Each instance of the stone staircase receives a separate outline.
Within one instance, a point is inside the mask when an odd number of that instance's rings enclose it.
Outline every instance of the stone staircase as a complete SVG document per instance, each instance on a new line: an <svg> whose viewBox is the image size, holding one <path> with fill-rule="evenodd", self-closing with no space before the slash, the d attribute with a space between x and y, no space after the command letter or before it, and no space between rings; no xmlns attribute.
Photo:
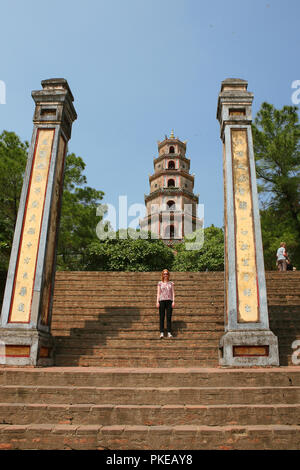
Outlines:
<svg viewBox="0 0 300 470"><path fill-rule="evenodd" d="M64 366L140 367L218 367L218 351L219 339L224 333L224 274L220 272L204 272L171 273L171 277L175 284L175 308L173 312L173 325L174 339L159 339L158 310L155 305L156 301L156 288L160 273L90 272L58 272L56 276L52 323L52 331L56 344L56 365ZM270 323L271 330L279 337L280 365L291 365L292 343L295 339L300 339L300 273L296 272L279 273L270 272L266 274L267 283Z"/></svg>
<svg viewBox="0 0 300 470"><path fill-rule="evenodd" d="M140 367L173 367L184 366L189 367L203 365L218 365L218 341L224 330L223 311L223 273L171 273L176 287L175 309L172 316L174 340L159 340L159 315L156 306L156 295L157 283L160 279L160 273L91 272L85 273L57 273L54 298L54 307L52 321L52 330L56 344L56 365L80 365Z"/></svg>
<svg viewBox="0 0 300 470"><path fill-rule="evenodd" d="M159 339L156 289L159 273L145 273L61 272L56 275L52 324L52 330L56 345L56 366L47 368L24 368L0 367L0 449L156 449L161 450L184 449L300 449L300 367L292 363L292 341L300 339L300 273L267 273L268 298L271 330L279 337L280 368L223 369L218 366L218 341L224 331L223 316L224 288L223 273L171 273L176 287L175 309L173 315L174 339Z"/></svg>
<svg viewBox="0 0 300 470"><path fill-rule="evenodd" d="M172 369L122 368L63 368L57 367L41 369L9 368L0 368L0 449L104 449L108 450L147 449L153 450L180 449L186 450L199 449L300 449L300 366L269 369L234 369L176 368Z"/></svg>

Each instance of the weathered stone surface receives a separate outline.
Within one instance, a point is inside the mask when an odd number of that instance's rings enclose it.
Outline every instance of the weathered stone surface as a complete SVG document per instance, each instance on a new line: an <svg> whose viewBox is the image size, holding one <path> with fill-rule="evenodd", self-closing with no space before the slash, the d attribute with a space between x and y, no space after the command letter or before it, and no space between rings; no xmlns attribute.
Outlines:
<svg viewBox="0 0 300 470"><path fill-rule="evenodd" d="M41 369L0 367L0 449L181 449L299 449L300 413L300 367L290 367L246 369L197 368L189 369L153 369L95 368L63 368L57 367Z"/></svg>
<svg viewBox="0 0 300 470"><path fill-rule="evenodd" d="M224 333L224 272L211 273L170 273L176 288L176 301L173 317L174 341L158 339L158 312L155 306L157 284L160 273L86 272L57 272L53 307L52 330L56 345L56 365L62 366L149 367L201 367L218 365L219 340ZM292 365L292 342L300 337L300 321L298 313L300 306L300 273L296 272L282 274L275 272L266 273L270 327L279 340L280 365Z"/></svg>

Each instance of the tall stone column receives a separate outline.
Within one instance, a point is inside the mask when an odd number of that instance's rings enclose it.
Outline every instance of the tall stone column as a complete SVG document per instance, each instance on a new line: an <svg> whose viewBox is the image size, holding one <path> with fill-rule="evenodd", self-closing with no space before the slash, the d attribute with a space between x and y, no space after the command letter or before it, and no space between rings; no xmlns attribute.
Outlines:
<svg viewBox="0 0 300 470"><path fill-rule="evenodd" d="M41 82L43 90L31 92L36 105L33 119L34 127L21 196L11 255L1 315L0 338L3 353L0 362L10 365L53 365L54 348L50 331L51 321L52 298L54 283L56 251L62 194L67 143L71 135L72 123L77 117L73 104L73 97L66 79L49 79Z"/></svg>
<svg viewBox="0 0 300 470"><path fill-rule="evenodd" d="M218 102L217 117L221 127L221 139L223 143L224 199L225 213L224 217L225 233L225 333L220 342L220 364L224 366L279 365L277 337L269 330L269 323L261 231L251 125L252 121L252 108L253 94L247 91L247 81L239 79L228 79L222 82Z"/></svg>

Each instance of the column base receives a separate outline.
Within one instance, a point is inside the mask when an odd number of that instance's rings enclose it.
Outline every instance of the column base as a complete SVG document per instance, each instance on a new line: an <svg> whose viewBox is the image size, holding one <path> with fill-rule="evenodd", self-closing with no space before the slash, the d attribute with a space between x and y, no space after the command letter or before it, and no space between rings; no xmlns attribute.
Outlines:
<svg viewBox="0 0 300 470"><path fill-rule="evenodd" d="M0 328L0 365L17 366L25 366L29 365L34 366L50 366L54 365L54 343L51 334L35 330L23 330L15 328Z"/></svg>
<svg viewBox="0 0 300 470"><path fill-rule="evenodd" d="M228 331L221 339L219 345L219 365L228 367L233 366L243 367L260 366L279 366L278 341L277 337L269 330L253 330L251 331Z"/></svg>

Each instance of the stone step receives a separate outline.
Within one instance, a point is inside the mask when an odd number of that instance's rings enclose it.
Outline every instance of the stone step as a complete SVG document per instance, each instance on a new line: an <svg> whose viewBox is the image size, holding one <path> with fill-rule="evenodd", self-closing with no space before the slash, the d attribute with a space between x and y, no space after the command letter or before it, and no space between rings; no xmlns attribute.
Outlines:
<svg viewBox="0 0 300 470"><path fill-rule="evenodd" d="M57 321L53 324L52 332L56 337L60 332L64 331L64 334L73 335L78 333L84 335L93 332L96 334L107 334L106 331L131 333L132 332L137 335L142 331L149 332L156 334L155 332L159 331L159 322L157 318L152 321L142 322L121 321L119 322L92 321L81 322L73 321L71 324L67 322ZM218 322L214 321L198 322L184 322L173 319L172 324L172 330L175 332L187 333L190 331L207 332L220 331L224 330L224 324L222 321ZM165 323L165 330L166 328L166 321Z"/></svg>
<svg viewBox="0 0 300 470"><path fill-rule="evenodd" d="M107 283L92 281L86 281L86 283L76 283L72 281L60 282L56 282L54 290L55 294L59 294L60 292L68 290L77 291L102 295L102 294L117 293L122 293L122 291L127 290L134 295L135 292L141 295L157 294L157 284L151 283L131 284L124 281L123 285L119 282L107 282ZM214 285L208 282L200 287L197 283L183 284L185 283L175 284L175 290L178 294L187 296L191 291L195 291L201 295L206 293L211 294L215 292L220 295L224 292L224 286L217 282ZM300 283L296 283L294 287L289 284L290 288L288 289L287 293L295 291Z"/></svg>
<svg viewBox="0 0 300 470"><path fill-rule="evenodd" d="M55 312L55 316L51 325L60 324L61 326L66 325L72 327L78 324L79 325L89 324L94 326L101 325L109 324L120 323L124 324L121 326L126 327L126 323L132 325L137 326L141 323L150 326L151 324L159 322L159 316L158 312L154 313L138 313L134 312L122 314L112 312L112 314L106 313L85 314L84 312L80 315L79 313L69 312L59 314ZM223 311L216 311L216 310L206 314L201 312L192 314L182 314L173 310L172 321L182 322L194 324L196 323L203 326L205 330L205 325L213 322L224 325L224 318ZM277 316L270 311L270 324L275 328L286 329L290 330L292 328L299 329L300 323L300 318L295 319L294 315L282 317Z"/></svg>
<svg viewBox="0 0 300 470"><path fill-rule="evenodd" d="M211 345L215 346L215 342L219 339L222 334L221 332L218 336L215 335L211 338L206 337L195 339L177 337L160 339L159 333L156 333L155 337L143 339L135 338L109 338L105 337L101 339L97 338L84 337L83 338L62 338L56 337L56 344L57 352L65 348L80 350L91 348L95 351L100 351L103 349L109 349L112 351L123 349L129 353L138 349L143 350L143 352L162 351L174 352L174 354L179 353L189 352L189 348L193 348L194 352ZM81 341L84 338L84 345Z"/></svg>
<svg viewBox="0 0 300 470"><path fill-rule="evenodd" d="M101 358L95 357L91 354L79 355L64 355L62 354L58 355L55 362L56 366L69 368L80 367L88 368L92 367L114 368L112 367L121 368L179 368L218 367L219 363L216 350L205 356L189 358L183 356L178 358L154 357L149 358L140 356L135 357L106 356ZM280 363L285 366L295 367L290 355L280 354Z"/></svg>
<svg viewBox="0 0 300 470"><path fill-rule="evenodd" d="M156 294L149 298L145 298L142 296L135 301L135 297L127 298L126 293L122 296L109 296L96 299L88 295L81 298L81 293L79 292L73 296L69 296L67 292L66 292L60 296L55 294L54 300L55 304L61 304L65 303L72 307L75 298L81 307L86 305L88 307L98 307L103 308L112 306L117 307L131 307L137 303L140 308L156 308ZM191 299L191 295L186 299L183 297L175 296L175 303L176 307L185 308L198 308L209 307L212 303L224 307L224 296L217 297L213 296L204 296L200 299L193 295ZM288 306L294 301L299 303L299 298L291 296L281 297L268 297L268 304L276 306L277 305L281 308L288 304Z"/></svg>
<svg viewBox="0 0 300 470"><path fill-rule="evenodd" d="M106 426L98 425L70 425L66 424L58 425L53 424L9 425L0 425L0 449L15 450L29 449L58 450L88 450L93 449L103 450L107 449L114 450L137 450L141 449L174 450L180 449L185 450L263 450L296 450L300 449L299 440L299 426L293 425L286 426L282 425L257 425L241 426L237 425L223 426L203 426L191 425L169 426L140 426L118 425ZM187 455L186 459L187 465L193 460Z"/></svg>
<svg viewBox="0 0 300 470"><path fill-rule="evenodd" d="M112 348L82 347L81 349L69 347L69 345L61 346L57 345L57 358L62 357L79 360L82 359L88 359L91 357L98 361L98 366L100 366L108 360L124 361L128 366L132 365L134 367L133 361L137 361L138 365L141 361L146 361L145 366L152 367L165 367L165 362L180 366L184 362L193 361L198 360L198 367L203 366L203 364L199 363L202 360L217 358L218 352L213 342L211 346L204 346L200 348L194 348L190 351L177 349L162 349L146 348L142 351L138 348ZM164 362L164 364L160 364L160 360Z"/></svg>
<svg viewBox="0 0 300 470"><path fill-rule="evenodd" d="M95 306L91 307L77 307L72 304L67 306L63 306L63 302L56 301L55 306L55 315L70 316L79 317L84 314L85 317L90 315L95 317L101 315L117 316L122 315L131 315L137 312L141 315L159 315L159 310L154 304L137 309L133 306L123 307L125 306L118 306L114 307L106 306L99 307ZM223 312L224 308L223 304L219 306L211 302L204 310L203 304L199 305L196 309L192 306L184 305L177 305L173 310L173 314L180 315L188 315L200 317L206 314L206 316L218 313ZM286 313L290 311L290 307L285 307ZM286 314L284 318L285 318L289 315Z"/></svg>
<svg viewBox="0 0 300 470"><path fill-rule="evenodd" d="M300 296L285 296L285 298L282 298L282 296L278 296L278 298L274 297L270 299L269 300L269 304L278 305L295 305L299 306L300 300Z"/></svg>
<svg viewBox="0 0 300 470"><path fill-rule="evenodd" d="M107 368L97 367L93 368L77 367L45 367L41 368L27 367L0 367L0 385L39 385L46 386L50 385L71 386L126 386L139 387L143 386L156 387L161 385L175 387L182 383L186 386L196 387L226 387L265 387L270 386L274 387L283 386L287 387L300 386L300 366L288 367L253 368L249 369L239 368L191 368L187 369L183 368L164 369L150 368Z"/></svg>
<svg viewBox="0 0 300 470"><path fill-rule="evenodd" d="M56 366L75 367L99 367L110 368L114 367L121 368L130 368L128 367L140 368L144 367L151 368L175 368L182 367L186 368L197 367L218 367L219 362L218 360L216 348L208 354L204 355L201 357L185 357L181 356L177 358L172 358L160 357L157 355L154 357L144 357L140 355L127 357L114 355L98 358L93 355L76 355L60 354L56 356L55 362Z"/></svg>
<svg viewBox="0 0 300 470"><path fill-rule="evenodd" d="M143 356L126 357L118 356L107 356L99 358L91 354L73 355L65 355L61 354L57 357L56 364L57 366L74 367L97 367L110 368L114 367L121 368L128 368L132 367L137 368L141 368L145 367L152 368L178 368L218 367L219 362L216 351L209 355L198 357L199 356L187 357L183 356L176 358L169 358L156 356L151 358ZM295 367L290 357L284 356L282 362L286 366Z"/></svg>
<svg viewBox="0 0 300 470"><path fill-rule="evenodd" d="M141 277L137 277L136 279L118 276L110 279L104 277L92 279L86 276L79 279L60 279L56 278L56 284L57 288L66 287L85 287L90 290L92 285L102 290L104 286L112 286L115 290L119 287L132 289L132 290L137 288L141 289L146 287L156 289L160 278L152 279L148 279ZM200 279L198 280L186 278L182 278L181 280L173 280L176 287L180 289L187 288L196 288L201 291L209 289L221 289L224 285L224 280L216 279L211 280L205 279L205 283ZM291 285L297 285L297 281L290 281ZM271 280L271 284L274 282L280 283L280 281Z"/></svg>
<svg viewBox="0 0 300 470"><path fill-rule="evenodd" d="M92 335L100 339L112 336L114 337L139 339L143 338L156 339L160 329L158 321L149 322L141 324L128 322L110 322L109 324L100 322L87 322L88 326L78 322L70 324L58 322L53 325L52 332L52 336L65 336L81 338L87 338ZM214 332L220 333L224 331L223 321L216 324L216 322L206 322L203 324L198 322L192 323L181 322L174 320L172 323L172 331L177 338L185 339L198 337L205 338L206 334L211 336ZM289 330L289 338L295 335L293 330ZM166 321L165 323L165 332L166 330Z"/></svg>
<svg viewBox="0 0 300 470"><path fill-rule="evenodd" d="M62 307L72 309L72 306L84 308L114 309L118 308L131 309L135 308L138 309L153 309L154 311L158 311L158 307L156 305L156 295L148 299L141 297L136 297L129 298L125 293L123 296L115 297L100 298L96 299L91 296L87 296L81 295L79 291L76 296L70 296L66 293L60 297L55 297L53 304L55 307ZM221 309L224 309L224 297L219 299L216 297L206 297L202 299L197 299L195 295L192 300L185 300L181 298L175 298L175 309L190 309L197 310L201 309L203 311L212 306L216 306ZM290 299L272 304L280 306L288 305L294 299Z"/></svg>
<svg viewBox="0 0 300 470"><path fill-rule="evenodd" d="M140 301L128 301L120 299L119 301L113 300L102 302L84 301L78 299L78 297L72 301L66 298L58 300L54 299L53 306L54 310L57 308L65 308L72 312L72 308L80 308L83 310L92 308L97 309L107 309L108 314L112 310L123 308L126 310L130 308L137 312L141 312L145 309L152 309L152 311L158 313L158 309L156 306L156 301L148 302L148 303ZM174 312L186 308L190 308L197 312L201 312L205 313L206 308L213 307L219 310L224 310L223 302L209 301L211 302L189 302L188 306L184 302L180 304L180 303L175 301L175 305Z"/></svg>
<svg viewBox="0 0 300 470"><path fill-rule="evenodd" d="M52 331L57 329L62 330L80 329L96 331L102 331L106 326L108 330L121 328L126 330L140 330L138 329L156 331L159 329L159 318L150 318L146 321L141 318L139 321L135 321L126 319L111 319L107 320L100 318L97 320L81 320L83 321L76 320L70 321L57 319L53 322ZM182 329L202 331L213 331L219 327L224 327L224 321L219 318L216 321L213 317L209 319L205 318L205 320L201 321L189 319L180 320L180 318L172 317L172 323L177 325L177 329L182 328Z"/></svg>
<svg viewBox="0 0 300 470"><path fill-rule="evenodd" d="M147 278L141 275L144 273L136 273L137 278L129 278L125 276L123 277L118 273L113 277L109 278L101 276L102 275L92 277L83 272L82 277L74 277L70 278L65 276L59 278L56 273L55 281L57 286L64 284L72 285L76 286L80 285L88 287L91 283L96 285L101 289L103 285L124 286L129 286L133 288L137 286L142 287L144 286L156 288L160 280L160 277ZM196 287L201 290L205 289L214 288L220 289L220 288L224 287L224 277L218 278L200 277L191 279L184 277L179 279L173 276L171 279L178 288L191 286L192 287ZM300 278L288 277L281 276L274 278L266 276L266 282L267 288L274 286L278 287L287 286L292 286L296 287L300 283Z"/></svg>
<svg viewBox="0 0 300 470"><path fill-rule="evenodd" d="M145 315L159 315L159 310L153 302L149 305L141 304L137 307L133 302L130 305L118 304L113 307L112 302L107 303L103 305L94 303L87 303L89 302L82 303L77 301L71 302L65 302L61 300L59 301L55 301L54 306L54 311L55 315L80 315L80 313L86 315L92 314L111 315L109 316L118 315L130 315L134 314ZM208 303L194 304L188 304L190 305L175 303L172 314L200 316L224 312L224 304L213 302Z"/></svg>
<svg viewBox="0 0 300 470"><path fill-rule="evenodd" d="M104 278L112 279L116 277L121 278L132 279L136 281L138 279L148 279L161 280L161 271L146 271L142 272L130 271L59 271L55 273L57 279L72 279L77 278L79 279L88 277L98 279L96 278L106 279ZM206 272L192 271L186 272L174 271L170 271L170 279L176 280L197 279L201 279L205 280L212 279L224 279L224 271ZM279 279L283 274L275 272L270 272L271 277L274 276ZM285 277L292 276L296 278L300 273L285 273Z"/></svg>
<svg viewBox="0 0 300 470"><path fill-rule="evenodd" d="M148 312L158 313L158 307L156 307L156 298L148 302L129 300L123 302L122 300L108 299L104 301L97 301L89 300L83 301L78 294L73 301L69 298L64 297L56 298L53 303L54 310L63 310L70 313L78 311L80 309L83 311L99 311L99 313L110 312L114 312L115 310L127 312L135 310L141 313L150 313ZM186 302L175 299L175 307L172 311L182 314L186 312L192 312L189 314L205 314L214 311L224 311L224 301L212 300ZM299 308L300 302L296 299L280 300L280 301L269 299L268 304L269 310L274 309L274 311L289 316L289 309L292 315L295 315L295 311Z"/></svg>
<svg viewBox="0 0 300 470"><path fill-rule="evenodd" d="M84 288L91 290L93 286L101 292L105 287L117 289L128 288L132 290L137 289L142 290L146 288L155 290L156 291L159 280L158 278L152 279L139 278L131 280L125 277L123 278L119 276L111 279L106 279L102 277L92 278L86 275L79 279L56 278L55 284L55 288L60 289L61 287ZM175 285L175 289L182 290L196 289L201 292L215 290L219 291L225 288L224 279L214 279L202 278L190 280L185 278L180 279L176 279L172 279ZM300 278L295 279L287 278L284 280L281 278L276 279L266 278L266 285L268 290L279 289L287 287L289 292L290 289L297 289L300 282ZM282 290L283 294L286 291Z"/></svg>
<svg viewBox="0 0 300 470"><path fill-rule="evenodd" d="M54 293L59 293L64 290L81 291L101 294L106 293L115 292L119 293L127 289L131 293L137 292L141 295L146 294L157 293L157 284L151 283L130 284L124 280L122 284L116 281L104 283L101 281L87 280L84 282L79 283L71 281L61 282L57 281L54 288ZM211 294L215 292L220 295L224 292L224 283L217 281L213 283L211 281L207 281L201 285L195 282L187 284L185 283L175 283L175 292L185 296L192 291L199 293L200 295L206 293ZM299 292L299 287L300 281L294 282L288 281L284 284L271 280L267 282L267 292L271 295L278 295L280 291L283 296Z"/></svg>
<svg viewBox="0 0 300 470"><path fill-rule="evenodd" d="M153 305L147 308L139 307L133 304L132 306L117 306L113 307L108 305L99 307L82 306L69 304L69 305L54 306L53 315L64 318L65 316L79 318L84 316L95 318L122 318L138 316L144 318L159 317L159 309ZM202 306L186 309L177 307L176 304L172 311L172 314L183 318L188 317L201 320L205 317L218 316L222 316L224 312L224 306L219 306L212 303L206 308ZM296 315L292 312L290 316L287 314L283 317L280 312L276 312L275 317L276 319L285 320L291 317L297 320Z"/></svg>
<svg viewBox="0 0 300 470"><path fill-rule="evenodd" d="M83 339L86 341L101 341L101 345L103 341L118 341L118 345L122 344L122 341L135 342L142 341L140 340L159 342L162 347L162 342L159 338L158 327L156 324L156 328L151 330L146 330L142 328L139 330L119 330L117 331L112 329L110 330L96 332L92 332L81 330L74 332L73 331L70 337L70 331L66 330L62 338L59 337L60 330L59 329L56 335L56 331L52 331L53 336L57 336L57 341L69 340L80 341ZM204 340L219 339L220 335L224 334L224 330L220 325L219 329L195 331L178 330L173 326L173 335L176 340L180 341L180 345L186 345L186 341L190 344ZM109 343L112 345L116 343Z"/></svg>
<svg viewBox="0 0 300 470"><path fill-rule="evenodd" d="M114 285L110 284L98 286L92 282L90 282L86 285L81 285L77 286L72 283L64 283L64 285L59 284L55 286L55 295L58 296L69 290L72 294L80 292L86 295L96 295L101 296L118 295L122 294L124 290L131 296L137 295L146 297L155 296L157 295L157 286L147 286L143 285L139 286L131 286L125 284L121 286L118 284ZM209 296L217 295L220 296L224 296L224 290L219 284L214 287L209 285L200 289L197 285L191 285L187 286L183 285L179 286L175 286L175 294L183 297L188 298L191 292L195 292L201 297L208 295ZM289 289L285 294L293 293L297 294L297 286L293 289ZM278 295L278 290L273 292L273 294Z"/></svg>
<svg viewBox="0 0 300 470"><path fill-rule="evenodd" d="M52 322L51 326L59 325L59 327L74 328L72 327L86 325L86 327L91 329L111 324L114 330L116 324L122 324L122 328L132 328L137 327L142 324L146 330L152 326L159 324L159 313L140 314L133 312L130 314L125 315L119 314L103 314L87 315L87 316L76 314L55 315ZM180 314L177 312L173 312L172 317L172 321L184 325L198 325L205 330L206 325L214 324L218 325L222 324L224 327L224 317L223 312L214 311L207 315L202 314L196 315ZM293 324L293 319L277 320L272 322L277 328L278 326L291 328ZM295 325L297 326L298 321Z"/></svg>
<svg viewBox="0 0 300 470"><path fill-rule="evenodd" d="M79 405L59 404L46 404L0 403L0 424L18 425L45 424L49 423L57 425L101 425L105 426L118 425L159 426L163 425L168 426L187 425L226 426L229 422L234 425L299 425L300 419L300 404L240 405L161 405L118 405L106 404L102 405L86 404Z"/></svg>
<svg viewBox="0 0 300 470"><path fill-rule="evenodd" d="M143 277L161 277L161 271L146 271L142 272L130 271L100 271L57 271L56 276L59 277L66 277L70 278L75 276L95 276L93 277L105 276L110 277L121 276L131 278L129 277L135 278L140 276ZM224 278L224 271L189 271L185 272L181 271L170 271L170 276L173 278L183 278L187 277L192 278ZM292 278L296 278L300 279L300 271L293 271L295 272L288 271L284 273L277 271L266 271L266 277L269 278L283 279L288 277Z"/></svg>
<svg viewBox="0 0 300 470"><path fill-rule="evenodd" d="M0 385L0 403L6 403L65 404L87 404L144 405L149 405L153 404L160 405L225 405L262 403L266 404L298 404L300 399L300 387L296 386L280 387L158 387L90 387L56 386L18 386Z"/></svg>
<svg viewBox="0 0 300 470"><path fill-rule="evenodd" d="M110 292L106 291L100 292L96 291L92 291L64 289L56 291L54 297L56 302L60 302L65 299L69 302L77 298L82 301L97 303L113 302L114 305L120 298L132 303L136 301L140 303L144 302L146 308L152 307L156 305L157 294L155 290L146 294L143 292L130 292L126 291L121 293L119 292ZM175 303L179 304L183 307L191 305L194 307L197 302L200 306L203 303L208 306L212 301L224 305L224 293L207 292L197 293L192 289L188 292L175 292ZM293 296L291 292L291 295L277 297L274 295L269 297L270 301L274 302L278 300L285 302L291 301Z"/></svg>
<svg viewBox="0 0 300 470"><path fill-rule="evenodd" d="M53 303L54 307L62 307L71 309L72 307L89 308L97 308L101 309L110 308L122 308L157 309L156 304L156 297L154 296L150 299L136 298L128 299L125 294L124 297L109 297L96 300L89 296L81 296L79 292L76 296L68 296L66 293L60 297L55 297ZM202 299L198 299L193 296L193 298L186 301L182 298L175 298L175 308L184 309L194 309L203 311L213 305L219 308L219 309L224 308L224 298L210 297L206 297ZM268 298L268 305L280 308L286 308L299 306L300 302L300 299L295 297L290 296L289 298Z"/></svg>
<svg viewBox="0 0 300 470"><path fill-rule="evenodd" d="M75 288L69 285L68 287L56 289L54 292L55 298L59 299L67 293L70 298L79 294L84 296L84 298L91 296L94 301L110 299L114 300L117 296L120 297L124 296L124 291L120 293L120 289L113 289L109 286L106 288L101 289L89 288ZM176 289L175 294L175 299L182 302L189 302L194 303L195 300L200 301L207 299L212 299L216 298L219 302L224 301L224 289L208 289L201 291L197 289L197 285L187 289ZM273 302L277 301L286 302L292 300L299 300L299 286L291 289L291 286L284 288L284 292L280 293L282 286L271 290L267 289L268 300ZM139 299L144 299L149 303L153 298L156 300L157 293L156 289L152 289L148 287L144 287L140 289L129 289L128 287L124 287L121 291L124 290L130 299L137 297Z"/></svg>
<svg viewBox="0 0 300 470"><path fill-rule="evenodd" d="M74 289L84 288L88 290L97 289L101 292L104 287L110 287L115 290L125 288L129 288L131 291L137 289L142 290L146 288L156 290L158 285L159 279L148 280L142 278L132 279L117 277L112 279L98 278L92 279L86 276L79 279L59 279L56 277L55 289L67 288L71 286ZM224 287L224 280L218 279L211 280L207 279L192 280L187 279L173 280L173 281L177 290L190 289L196 289L201 292L214 290L221 291ZM284 281L281 279L266 279L267 290L281 289L283 285L288 287L288 290L295 289L299 286L300 279L287 279Z"/></svg>
<svg viewBox="0 0 300 470"><path fill-rule="evenodd" d="M300 325L296 326L297 325L290 325L288 322L284 324L279 324L271 322L273 323L270 324L270 328L274 333L275 334L280 336L283 341L286 337L289 340L293 338L296 339L299 337L300 331Z"/></svg>

